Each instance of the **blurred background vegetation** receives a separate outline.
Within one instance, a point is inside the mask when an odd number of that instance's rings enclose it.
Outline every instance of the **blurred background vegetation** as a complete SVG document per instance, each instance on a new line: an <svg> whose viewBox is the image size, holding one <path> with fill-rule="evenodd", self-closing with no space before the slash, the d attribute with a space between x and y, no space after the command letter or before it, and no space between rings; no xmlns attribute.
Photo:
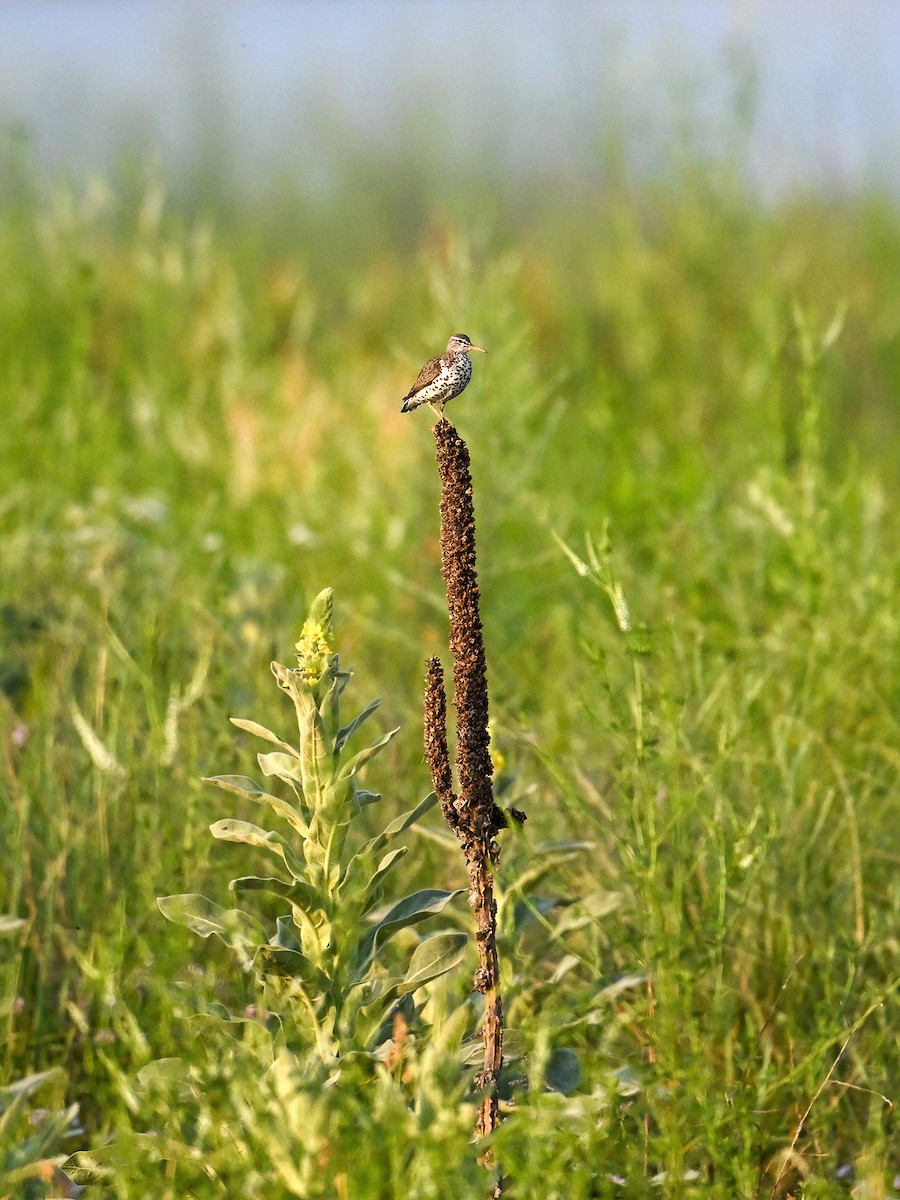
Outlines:
<svg viewBox="0 0 900 1200"><path fill-rule="evenodd" d="M227 901L230 847L214 844L207 824L237 814L198 781L203 774L253 773L255 747L227 721L230 714L288 730L287 712L268 674L270 659L291 660L308 602L326 585L336 592L339 643L357 701L383 695L384 726L403 726L369 774L387 816L411 807L430 787L421 752L421 689L424 658L446 650L446 621L438 567L437 483L427 413L400 417L399 402L424 360L457 328L489 348L450 413L472 449L480 575L502 799L528 811L526 832L506 849L509 923L504 953L510 1024L526 1054L527 1092L501 1135L500 1152L520 1195L889 1195L900 1170L892 1137L897 1060L898 387L900 387L900 212L888 171L884 187L860 176L781 178L761 160L756 117L767 109L765 60L737 56L718 89L685 90L686 67L637 120L613 74L588 105L593 132L569 159L560 122L556 158L541 151L544 74L530 75L504 5L489 6L493 45L508 46L492 88L507 89L501 120L469 142L453 105L444 114L412 88L397 100L401 63L386 53L370 69L382 72L392 137L359 127L326 102L316 117L326 171L284 146L282 165L235 156L217 87L203 84L202 62L216 62L215 9L146 6L208 48L197 71L206 125L183 114L179 165L130 136L101 168L47 156L41 117L7 100L0 175L0 1083L47 1069L54 1114L79 1104L62 1150L99 1146L115 1132L123 1163L114 1194L144 1196L157 1176L145 1144L127 1139L160 1129L205 1164L189 1195L305 1195L278 1164L313 1152L322 1195L478 1195L452 1082L429 1098L431 1118L408 1131L409 1110L383 1080L377 1103L350 1094L308 1143L314 1121L256 1089L251 1033L226 1067L186 1018L199 998L238 1011L255 1000L252 986L221 951L162 921L155 896L185 889ZM476 5L369 6L421 50L410 77L421 85L434 21L452 52L462 35L478 48ZM463 863L436 838L412 835L406 883L415 887L461 886ZM203 1085L190 1101L147 1097L135 1073L158 1058L181 1056ZM328 28L351 65L365 55L364 5L340 5ZM563 1092L543 1088L552 1051L575 1051ZM458 87L474 108L495 93L471 69ZM229 1124L242 1105L272 1125L244 1134ZM385 1147L361 1163L350 1132L360 1127ZM546 844L582 839L592 848L558 863ZM18 1146L26 1146L48 1113L29 1112ZM185 1177L171 1172L157 1194L187 1195ZM92 30L108 5L76 5ZM466 979L444 1000L466 1004Z"/></svg>

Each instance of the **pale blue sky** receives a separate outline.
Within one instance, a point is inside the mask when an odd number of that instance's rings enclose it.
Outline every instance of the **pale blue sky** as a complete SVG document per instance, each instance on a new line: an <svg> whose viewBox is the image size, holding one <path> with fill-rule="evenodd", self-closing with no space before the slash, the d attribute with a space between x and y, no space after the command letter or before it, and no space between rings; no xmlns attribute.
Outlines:
<svg viewBox="0 0 900 1200"><path fill-rule="evenodd" d="M727 140L735 92L733 62L755 63L755 124L749 149L754 181L765 196L804 182L841 187L876 182L900 189L900 0L596 0L220 0L1 0L0 5L0 122L20 121L30 130L37 163L79 174L103 168L135 134L172 168L190 158L204 135L228 150L239 170L257 183L277 164L316 186L342 168L331 147L372 143L403 161L425 135L462 157L490 161L513 172L578 173L594 166L605 125L613 118L626 128L631 156L636 164L653 163L684 121L686 95L701 128L700 140L713 148Z"/></svg>

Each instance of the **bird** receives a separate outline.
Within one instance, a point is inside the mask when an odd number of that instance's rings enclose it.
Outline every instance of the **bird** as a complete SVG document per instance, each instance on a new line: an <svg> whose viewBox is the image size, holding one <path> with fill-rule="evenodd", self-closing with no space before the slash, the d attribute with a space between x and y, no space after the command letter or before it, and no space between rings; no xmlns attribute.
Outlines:
<svg viewBox="0 0 900 1200"><path fill-rule="evenodd" d="M474 344L466 334L460 333L451 336L443 353L429 360L423 366L415 383L403 400L400 412L409 412L427 402L442 420L446 403L460 394L470 382L472 374L472 363L468 356L471 351L488 352L481 347ZM440 411L435 407L435 403L440 404Z"/></svg>

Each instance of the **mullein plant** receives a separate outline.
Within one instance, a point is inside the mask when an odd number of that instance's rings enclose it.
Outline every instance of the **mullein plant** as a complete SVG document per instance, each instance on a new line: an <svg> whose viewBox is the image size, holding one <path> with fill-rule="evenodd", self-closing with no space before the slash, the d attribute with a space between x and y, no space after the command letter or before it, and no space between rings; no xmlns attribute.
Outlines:
<svg viewBox="0 0 900 1200"><path fill-rule="evenodd" d="M262 776L277 783L277 793L242 775L215 776L205 781L264 808L281 821L283 834L243 820L223 819L210 826L214 838L268 851L277 862L277 875L244 875L232 880L229 888L246 903L262 891L283 901L285 911L270 930L243 908L224 908L200 894L172 895L157 900L164 916L206 938L214 934L234 950L242 966L266 983L269 1006L285 1027L289 1016L293 1032L286 1040L305 1048L331 1073L350 1055L355 1063L389 1055L391 1030L400 1011L404 1029L416 1016L412 993L453 968L461 959L468 937L459 931L440 932L419 942L402 973L391 973L385 950L395 934L440 912L460 892L425 888L383 907L386 879L408 851L392 844L438 801L434 792L388 824L377 836L362 840L354 836L354 821L365 807L380 802L381 796L358 786L359 773L398 731L392 729L363 749L350 752L350 742L381 701L375 700L349 722L341 716L341 699L352 674L342 669L334 647L332 591L326 589L315 599L297 645L298 667L291 669L273 662L272 674L294 704L297 722L296 745L251 720L231 718L237 727L277 747L257 757Z"/></svg>

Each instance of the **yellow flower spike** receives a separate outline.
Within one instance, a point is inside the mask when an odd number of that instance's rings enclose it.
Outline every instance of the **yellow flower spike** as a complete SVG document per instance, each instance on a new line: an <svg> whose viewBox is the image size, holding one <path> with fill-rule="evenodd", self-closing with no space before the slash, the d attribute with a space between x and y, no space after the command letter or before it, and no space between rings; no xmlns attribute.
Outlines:
<svg viewBox="0 0 900 1200"><path fill-rule="evenodd" d="M300 639L296 644L298 656L299 668L306 682L311 685L318 683L327 668L329 658L332 652L325 629L320 621L309 618L304 624Z"/></svg>
<svg viewBox="0 0 900 1200"><path fill-rule="evenodd" d="M312 619L307 619L303 627L300 639L296 645L297 652L301 658L312 657L330 653L330 648L324 628L320 622Z"/></svg>

